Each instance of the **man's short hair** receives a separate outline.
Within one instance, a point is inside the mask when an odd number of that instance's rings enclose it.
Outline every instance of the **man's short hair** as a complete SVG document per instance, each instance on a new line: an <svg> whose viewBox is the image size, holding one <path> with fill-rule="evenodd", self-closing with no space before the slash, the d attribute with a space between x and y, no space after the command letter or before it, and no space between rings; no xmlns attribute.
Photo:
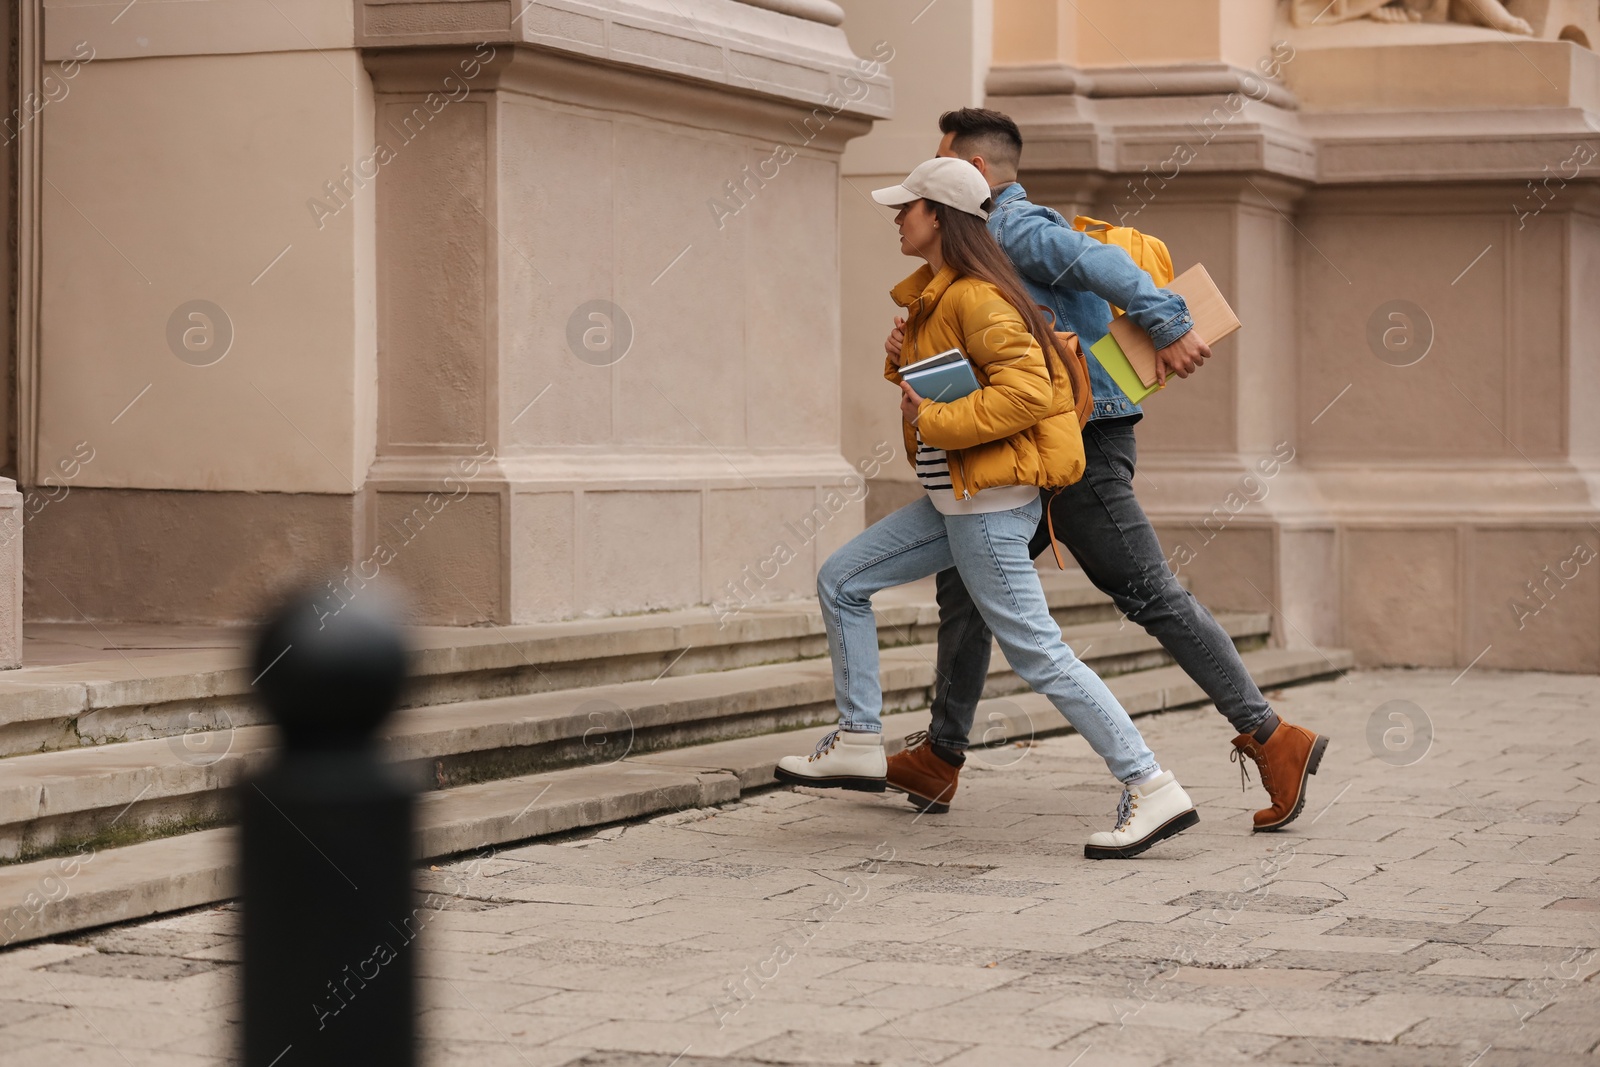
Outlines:
<svg viewBox="0 0 1600 1067"><path fill-rule="evenodd" d="M1019 162L1023 140L1017 124L1009 116L997 111L981 108L964 108L946 112L940 117L939 124L942 133L955 135L951 145L964 157L980 156L1003 167L1017 168Z"/></svg>

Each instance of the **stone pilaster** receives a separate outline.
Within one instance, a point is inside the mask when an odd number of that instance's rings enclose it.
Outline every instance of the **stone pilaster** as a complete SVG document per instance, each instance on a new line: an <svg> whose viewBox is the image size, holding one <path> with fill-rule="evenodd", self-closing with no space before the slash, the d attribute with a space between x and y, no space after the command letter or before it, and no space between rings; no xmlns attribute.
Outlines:
<svg viewBox="0 0 1600 1067"><path fill-rule="evenodd" d="M1592 407L1600 377L1600 323L1586 298L1600 255L1593 85L1600 57L1564 40L1510 42L1464 26L1435 26L1392 39L1375 23L1320 37L1310 28L1261 39L1256 65L1222 57L1126 68L1031 62L992 70L990 104L1018 116L1028 140L1023 179L1038 199L1071 213L1093 200L1094 214L1157 234L1172 246L1176 268L1204 261L1246 324L1200 373L1147 401L1137 488L1175 567L1213 607L1272 610L1281 642L1351 647L1364 663L1600 669L1600 504ZM1456 67L1513 71L1507 82L1445 77ZM1360 92L1348 84L1358 57Z"/></svg>
<svg viewBox="0 0 1600 1067"><path fill-rule="evenodd" d="M348 591L391 579L406 590L421 622L505 622L758 600L808 591L819 555L861 526L860 494L839 445L838 163L844 144L890 110L889 80L880 61L852 54L829 0L732 0L373 2L199 0L115 10L51 4L42 56L74 70L43 116L43 231L51 241L38 288L40 356L18 374L25 391L37 384L37 417L21 443L42 467L91 451L65 497L30 522L29 612L39 619L223 622L247 619L286 581L334 570Z"/></svg>
<svg viewBox="0 0 1600 1067"><path fill-rule="evenodd" d="M820 559L862 525L858 472L839 455L838 160L845 144L888 108L882 64L853 56L829 18L800 20L776 2L757 6L702 3L646 20L637 7L540 3L503 29L510 40L452 44L448 25L423 35L409 18L405 49L381 32L394 5L366 4L364 32L377 103L377 143L393 149L379 188L379 440L364 534L369 573L391 566L430 620L455 623L520 621L709 604L718 609L809 592ZM431 5L446 20L460 4Z"/></svg>

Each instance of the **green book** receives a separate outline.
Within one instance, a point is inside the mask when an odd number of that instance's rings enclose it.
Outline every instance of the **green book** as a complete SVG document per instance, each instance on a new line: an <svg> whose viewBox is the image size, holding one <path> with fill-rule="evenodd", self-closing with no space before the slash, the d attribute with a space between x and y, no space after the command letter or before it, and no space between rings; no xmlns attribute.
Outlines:
<svg viewBox="0 0 1600 1067"><path fill-rule="evenodd" d="M1159 385L1145 386L1114 336L1109 333L1091 346L1090 351L1132 402L1138 404L1160 389Z"/></svg>

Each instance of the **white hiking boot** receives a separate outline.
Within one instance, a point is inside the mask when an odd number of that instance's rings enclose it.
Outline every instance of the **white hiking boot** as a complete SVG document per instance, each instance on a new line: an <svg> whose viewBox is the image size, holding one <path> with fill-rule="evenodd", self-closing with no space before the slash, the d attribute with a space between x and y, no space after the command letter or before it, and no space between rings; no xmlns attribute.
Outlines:
<svg viewBox="0 0 1600 1067"><path fill-rule="evenodd" d="M1120 803L1116 828L1111 831L1093 833L1085 847L1085 857L1093 859L1130 858L1143 852L1156 843L1196 824L1200 819L1189 797L1170 771L1164 771L1140 787L1126 786Z"/></svg>
<svg viewBox="0 0 1600 1067"><path fill-rule="evenodd" d="M880 733L834 731L824 737L810 757L788 756L780 759L774 774L778 780L789 784L850 789L873 792L885 791L887 763Z"/></svg>

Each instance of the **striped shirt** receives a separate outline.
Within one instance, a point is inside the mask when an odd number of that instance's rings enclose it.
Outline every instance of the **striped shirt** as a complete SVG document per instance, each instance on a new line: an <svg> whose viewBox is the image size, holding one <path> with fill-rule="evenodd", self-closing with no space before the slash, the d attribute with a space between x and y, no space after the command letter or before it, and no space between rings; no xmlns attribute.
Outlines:
<svg viewBox="0 0 1600 1067"><path fill-rule="evenodd" d="M1029 505L1038 498L1038 487L1021 485L992 487L959 499L954 493L947 452L927 445L922 440L919 433L917 437L916 471L919 482L927 492L937 511L946 515L960 515L981 514L1012 510Z"/></svg>
<svg viewBox="0 0 1600 1067"><path fill-rule="evenodd" d="M920 483L931 494L941 491L946 494L952 494L953 488L948 465L948 458L945 450L933 448L924 443L918 434L917 439L916 472Z"/></svg>

